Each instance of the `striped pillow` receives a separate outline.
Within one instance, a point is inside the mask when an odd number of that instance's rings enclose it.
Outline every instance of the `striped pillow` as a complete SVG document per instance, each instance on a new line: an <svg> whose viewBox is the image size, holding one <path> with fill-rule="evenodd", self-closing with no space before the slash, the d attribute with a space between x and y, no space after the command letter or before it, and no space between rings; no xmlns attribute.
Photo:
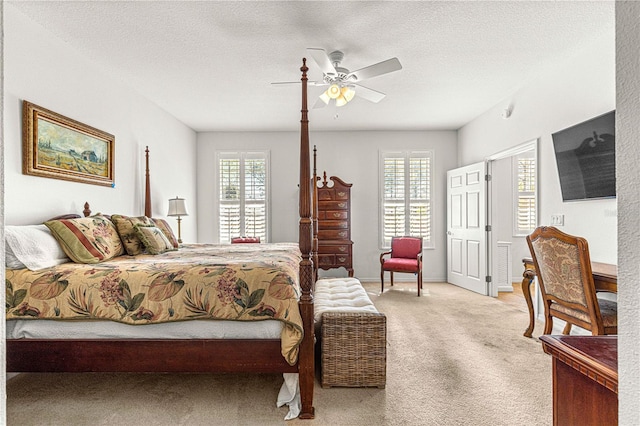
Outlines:
<svg viewBox="0 0 640 426"><path fill-rule="evenodd" d="M166 220L158 218L150 218L153 222L164 234L171 243L172 243L173 247L177 249L180 246L170 226Z"/></svg>
<svg viewBox="0 0 640 426"><path fill-rule="evenodd" d="M114 224L104 216L99 214L94 216L74 219L51 220L44 223L50 230L52 234L60 244L64 252L75 262L92 264L106 261L124 253L123 246Z"/></svg>
<svg viewBox="0 0 640 426"><path fill-rule="evenodd" d="M134 230L144 245L148 253L154 255L161 254L168 251L173 251L177 250L158 227L151 225L152 226L140 225L135 225Z"/></svg>

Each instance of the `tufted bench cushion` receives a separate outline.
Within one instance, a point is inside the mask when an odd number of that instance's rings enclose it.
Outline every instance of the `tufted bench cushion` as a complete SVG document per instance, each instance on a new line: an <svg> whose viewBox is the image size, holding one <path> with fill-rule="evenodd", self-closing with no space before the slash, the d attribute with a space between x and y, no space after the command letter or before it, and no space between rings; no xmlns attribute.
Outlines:
<svg viewBox="0 0 640 426"><path fill-rule="evenodd" d="M316 282L314 297L314 314L316 322L320 322L322 314L326 312L367 312L376 313L378 312L358 279L354 278L334 278L330 279L321 279Z"/></svg>
<svg viewBox="0 0 640 426"><path fill-rule="evenodd" d="M320 338L321 352L321 387L341 386L352 387L374 387L384 388L386 383L386 316L377 311L359 280L352 278L319 279L315 284L314 301L314 312L316 324L316 335Z"/></svg>

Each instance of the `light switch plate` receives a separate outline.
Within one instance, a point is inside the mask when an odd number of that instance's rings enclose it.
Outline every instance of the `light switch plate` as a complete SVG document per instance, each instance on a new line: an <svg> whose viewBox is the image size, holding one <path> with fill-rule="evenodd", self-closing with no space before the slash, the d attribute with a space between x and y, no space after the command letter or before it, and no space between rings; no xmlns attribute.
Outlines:
<svg viewBox="0 0 640 426"><path fill-rule="evenodd" d="M562 214L555 214L551 216L551 225L554 226L564 226L564 215Z"/></svg>

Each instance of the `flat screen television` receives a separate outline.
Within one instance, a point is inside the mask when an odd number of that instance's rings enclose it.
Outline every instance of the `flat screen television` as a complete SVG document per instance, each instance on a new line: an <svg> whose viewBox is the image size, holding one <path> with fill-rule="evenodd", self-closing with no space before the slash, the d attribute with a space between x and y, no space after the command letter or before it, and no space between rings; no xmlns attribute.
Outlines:
<svg viewBox="0 0 640 426"><path fill-rule="evenodd" d="M605 198L612 198L616 196L615 157L615 110L552 134L555 155L563 201L570 201Z"/></svg>

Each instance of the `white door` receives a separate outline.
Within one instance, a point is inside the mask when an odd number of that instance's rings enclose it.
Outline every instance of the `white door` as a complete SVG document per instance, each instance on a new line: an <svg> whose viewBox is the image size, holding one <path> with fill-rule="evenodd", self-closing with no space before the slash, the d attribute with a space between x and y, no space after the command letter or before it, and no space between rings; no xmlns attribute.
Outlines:
<svg viewBox="0 0 640 426"><path fill-rule="evenodd" d="M487 267L486 248L486 187L485 178L486 168L485 161L449 171L447 173L447 274L448 282L487 296L486 271Z"/></svg>

